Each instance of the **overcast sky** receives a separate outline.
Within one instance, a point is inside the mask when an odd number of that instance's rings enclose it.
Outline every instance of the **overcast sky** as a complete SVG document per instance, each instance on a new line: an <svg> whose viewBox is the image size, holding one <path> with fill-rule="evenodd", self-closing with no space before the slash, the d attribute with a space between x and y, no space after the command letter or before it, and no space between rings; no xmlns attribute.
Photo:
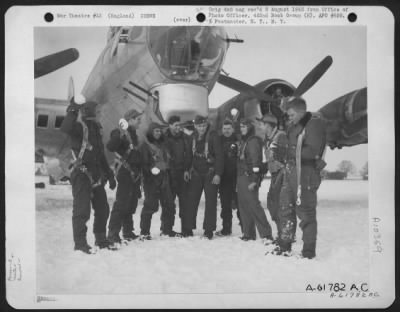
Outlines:
<svg viewBox="0 0 400 312"><path fill-rule="evenodd" d="M367 86L366 65L366 28L358 26L350 27L319 27L315 26L303 27L226 27L227 31L230 37L238 36L244 43L231 43L223 67L230 75L250 84L255 84L263 80L271 78L281 78L297 86L308 72L327 55L331 55L334 63L317 84L304 95L310 111L315 111L332 100L353 90ZM73 47L79 50L80 56L77 61L53 73L35 80L35 96L60 99L66 99L67 95L69 76L73 77L75 84L75 92L81 91L92 68L106 43L107 28L101 27L49 27L35 29L34 57L36 58L65 49ZM359 170L367 162L368 152L366 144L332 151L328 150L326 156L327 170L335 170L339 162L344 159L352 161ZM212 91L209 99L211 107L216 107L237 94L237 92L217 84Z"/></svg>

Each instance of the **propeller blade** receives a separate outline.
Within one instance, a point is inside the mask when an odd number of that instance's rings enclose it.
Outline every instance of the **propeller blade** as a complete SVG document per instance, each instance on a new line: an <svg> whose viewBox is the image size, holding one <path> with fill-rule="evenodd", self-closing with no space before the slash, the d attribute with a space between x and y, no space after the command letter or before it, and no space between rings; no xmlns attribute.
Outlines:
<svg viewBox="0 0 400 312"><path fill-rule="evenodd" d="M79 57L79 53L77 49L71 48L57 53L45 56L34 61L34 77L35 79L50 73L58 69L75 61Z"/></svg>
<svg viewBox="0 0 400 312"><path fill-rule="evenodd" d="M293 96L300 96L310 89L323 75L328 69L331 65L333 61L332 57L330 56L326 56L323 60L310 71L301 82L297 88L294 92Z"/></svg>
<svg viewBox="0 0 400 312"><path fill-rule="evenodd" d="M281 101L279 100L273 99L272 97L264 93L256 88L241 81L224 75L220 74L218 80L219 83L240 93L243 93L264 101L271 102L275 102L277 103Z"/></svg>

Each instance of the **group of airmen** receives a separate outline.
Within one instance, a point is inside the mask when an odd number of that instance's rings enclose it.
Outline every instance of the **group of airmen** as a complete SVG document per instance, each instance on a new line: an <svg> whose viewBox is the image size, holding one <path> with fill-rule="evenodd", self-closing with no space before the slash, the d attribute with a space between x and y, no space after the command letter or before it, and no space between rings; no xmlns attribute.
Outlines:
<svg viewBox="0 0 400 312"><path fill-rule="evenodd" d="M87 242L87 224L92 206L94 211L93 231L95 238L95 244L98 248L119 249L121 243L137 239L144 241L151 240L151 222L153 214L161 207L161 235L169 237L189 237L194 235L199 204L203 191L205 199L203 230L203 237L211 240L214 236L228 236L232 234L233 209L237 208L237 215L242 233L241 240L246 241L256 240L256 228L262 243L273 246L272 254L289 256L294 241L298 217L303 234L303 247L301 256L310 259L316 257L317 222L316 215L317 191L321 182L320 171L326 165L323 158L326 141L325 125L321 118L307 111L306 101L299 97L289 99L285 104L286 122L280 124L275 116L269 113L255 120L243 118L238 121L226 118L220 130L221 134L211 129L207 116L195 116L193 133L189 134L182 130L180 116L169 116L167 129L158 123L151 123L144 141L140 144L136 132L141 122L142 113L132 109L126 112L116 128L111 132L105 147L102 138L102 128L97 118L99 106L94 102L88 102L78 105L73 99L67 109L67 114L60 129L70 137L73 157L70 179L72 187L73 203L72 223L75 249L90 254L94 250ZM267 206L277 229L275 237L259 198L259 189L264 176L269 170L271 181L267 199ZM135 234L133 219L143 189L144 197L140 220L140 235ZM110 214L105 188L107 183L112 190L116 189L116 198ZM105 157L105 148L116 155L116 167L111 169ZM218 193L221 205L222 228L216 232ZM174 231L177 197L178 201L181 233ZM264 140L255 134L255 123L265 134Z"/></svg>

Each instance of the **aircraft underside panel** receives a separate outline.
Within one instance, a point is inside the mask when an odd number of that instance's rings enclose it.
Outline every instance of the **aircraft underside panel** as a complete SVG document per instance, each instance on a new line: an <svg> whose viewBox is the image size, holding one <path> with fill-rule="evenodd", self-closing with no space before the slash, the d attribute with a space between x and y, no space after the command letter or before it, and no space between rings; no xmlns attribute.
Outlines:
<svg viewBox="0 0 400 312"><path fill-rule="evenodd" d="M208 91L205 87L192 84L162 84L150 90L158 95L158 102L153 104L154 114L163 122L167 122L168 118L173 115L177 115L181 117L182 122L190 121L194 119L196 115L208 116Z"/></svg>

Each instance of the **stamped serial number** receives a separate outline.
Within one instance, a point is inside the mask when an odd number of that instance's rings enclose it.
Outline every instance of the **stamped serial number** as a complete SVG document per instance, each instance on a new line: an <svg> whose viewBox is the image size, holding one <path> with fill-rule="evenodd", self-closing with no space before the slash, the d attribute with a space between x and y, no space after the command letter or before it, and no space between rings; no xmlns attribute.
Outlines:
<svg viewBox="0 0 400 312"><path fill-rule="evenodd" d="M309 292L322 292L326 291L333 292L340 292L355 291L368 292L368 284L366 283L354 283L348 284L339 282L336 282L332 283L319 283L315 285L309 283L306 287L306 291Z"/></svg>

